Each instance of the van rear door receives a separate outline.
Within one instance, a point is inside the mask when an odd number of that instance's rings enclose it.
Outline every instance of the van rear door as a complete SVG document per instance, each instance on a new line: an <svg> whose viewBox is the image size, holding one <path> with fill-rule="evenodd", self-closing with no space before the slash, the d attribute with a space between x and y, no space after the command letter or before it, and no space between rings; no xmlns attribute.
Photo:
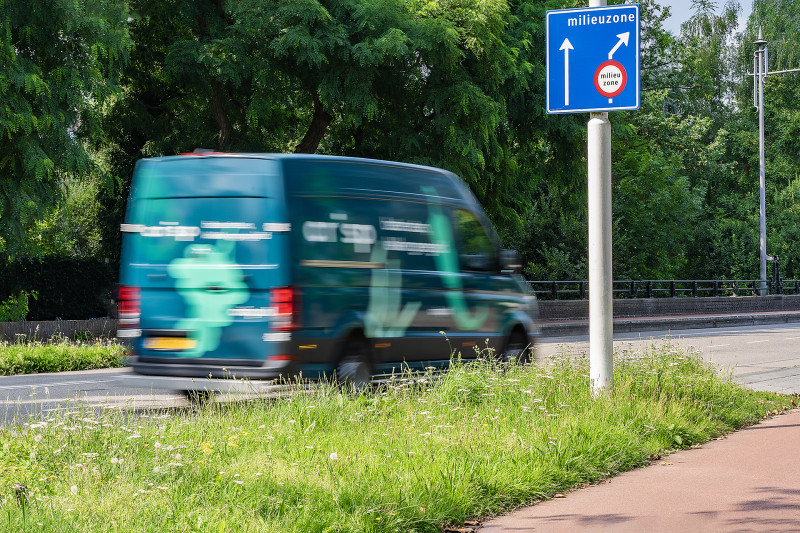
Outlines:
<svg viewBox="0 0 800 533"><path fill-rule="evenodd" d="M191 157L186 156L142 161L136 171L126 220L122 280L123 285L139 287L141 297L141 337L135 344L140 359L166 362L172 358L183 363L196 362L254 366L283 351L282 319L274 301L286 296L281 289L289 284L287 269L282 268L288 249L288 230L282 180L274 162L270 159L227 156Z"/></svg>

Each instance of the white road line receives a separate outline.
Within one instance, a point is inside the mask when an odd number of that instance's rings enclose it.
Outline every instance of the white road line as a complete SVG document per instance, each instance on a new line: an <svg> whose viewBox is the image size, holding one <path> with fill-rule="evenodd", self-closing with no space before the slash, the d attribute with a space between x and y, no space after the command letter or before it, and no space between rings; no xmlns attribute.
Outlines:
<svg viewBox="0 0 800 533"><path fill-rule="evenodd" d="M116 379L111 379L109 380L96 380L74 381L58 382L41 384L31 385L33 384L6 386L0 386L0 390L38 389L51 388L62 386L89 384L107 383L116 381Z"/></svg>
<svg viewBox="0 0 800 533"><path fill-rule="evenodd" d="M712 345L705 347L708 348L718 348L730 346L730 344L714 344L716 345Z"/></svg>
<svg viewBox="0 0 800 533"><path fill-rule="evenodd" d="M768 338L767 340L763 340L749 341L745 344L753 344L760 343L769 342Z"/></svg>

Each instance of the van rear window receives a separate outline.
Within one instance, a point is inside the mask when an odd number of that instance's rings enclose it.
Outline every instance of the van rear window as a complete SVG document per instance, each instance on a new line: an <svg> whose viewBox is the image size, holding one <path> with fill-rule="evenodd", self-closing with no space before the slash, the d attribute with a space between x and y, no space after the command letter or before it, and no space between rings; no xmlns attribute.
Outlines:
<svg viewBox="0 0 800 533"><path fill-rule="evenodd" d="M278 266L285 258L290 228L287 218L283 180L274 161L268 158L227 157L193 157L144 160L136 168L125 224L121 228L126 235L124 253L140 283L159 285L175 271L176 265L200 264L243 277L251 288L267 288L279 281L280 274Z"/></svg>
<svg viewBox="0 0 800 533"><path fill-rule="evenodd" d="M143 160L137 165L130 199L153 198L226 197L283 197L283 184L279 176L279 168L276 162L270 159L239 157L187 157L163 159Z"/></svg>

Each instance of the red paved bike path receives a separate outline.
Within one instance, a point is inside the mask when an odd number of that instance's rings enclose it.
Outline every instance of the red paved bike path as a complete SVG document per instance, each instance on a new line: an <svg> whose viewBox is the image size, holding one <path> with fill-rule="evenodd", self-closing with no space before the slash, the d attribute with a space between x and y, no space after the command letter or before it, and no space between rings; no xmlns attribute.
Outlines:
<svg viewBox="0 0 800 533"><path fill-rule="evenodd" d="M488 533L604 531L615 532L800 532L800 410L795 410L734 433L700 447L672 454L647 467L619 475L605 482L569 493L564 497L543 502L485 522L478 531Z"/></svg>

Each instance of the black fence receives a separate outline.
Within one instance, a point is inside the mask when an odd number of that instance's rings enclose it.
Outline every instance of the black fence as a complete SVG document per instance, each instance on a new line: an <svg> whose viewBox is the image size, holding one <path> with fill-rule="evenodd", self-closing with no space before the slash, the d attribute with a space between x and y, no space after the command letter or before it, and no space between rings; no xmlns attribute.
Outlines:
<svg viewBox="0 0 800 533"><path fill-rule="evenodd" d="M789 280L779 279L778 281L770 280L621 280L613 282L613 298L706 297L748 296L759 296L761 287L765 287L765 295L784 294L800 294L800 279ZM529 286L540 300L571 300L588 298L589 285L587 281L528 281Z"/></svg>

